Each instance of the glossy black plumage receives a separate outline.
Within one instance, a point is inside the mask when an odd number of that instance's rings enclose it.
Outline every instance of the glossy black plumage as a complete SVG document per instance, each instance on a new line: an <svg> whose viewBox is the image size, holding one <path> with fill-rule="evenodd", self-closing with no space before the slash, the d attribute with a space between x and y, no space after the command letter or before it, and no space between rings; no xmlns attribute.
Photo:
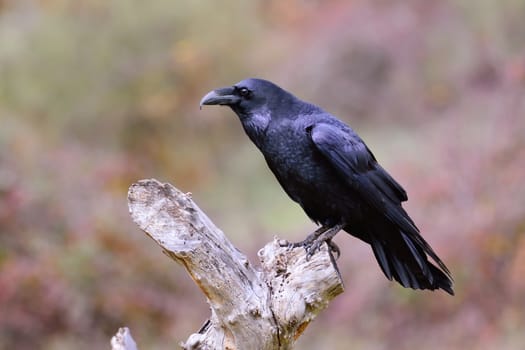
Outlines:
<svg viewBox="0 0 525 350"><path fill-rule="evenodd" d="M453 295L452 282L448 269L420 234L418 229L401 205L407 198L406 192L377 162L374 156L359 136L347 125L315 105L302 101L269 81L258 79L246 79L232 86L211 91L201 100L201 105L213 104L228 105L237 114L246 133L263 154L268 165L287 194L298 203L312 220L326 228L343 225L345 231L371 245L374 254L386 278L397 281L403 286L418 289L442 289ZM429 256L436 264L429 262Z"/></svg>

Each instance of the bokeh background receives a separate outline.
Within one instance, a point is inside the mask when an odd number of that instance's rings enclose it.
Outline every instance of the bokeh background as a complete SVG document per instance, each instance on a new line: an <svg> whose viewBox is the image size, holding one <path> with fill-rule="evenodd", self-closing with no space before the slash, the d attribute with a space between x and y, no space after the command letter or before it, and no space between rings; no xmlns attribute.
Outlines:
<svg viewBox="0 0 525 350"><path fill-rule="evenodd" d="M315 227L279 187L256 149L246 138L235 115L226 108L197 108L200 97L210 90L249 77L265 77L341 117L358 131L382 163L409 192L407 208L424 234L454 274L456 295L407 290L385 280L368 246L342 233L336 239L343 252L339 264L347 289L311 324L298 344L297 349L521 349L525 348L525 15L524 0L301 1L123 0L0 0L0 349L82 349L109 348L109 339L121 325L129 326L140 349L171 349L199 327L209 314L204 298L180 266L168 259L131 221L127 212L126 188L137 179L154 177L193 193L195 200L253 262L260 247L275 236L299 241Z"/></svg>

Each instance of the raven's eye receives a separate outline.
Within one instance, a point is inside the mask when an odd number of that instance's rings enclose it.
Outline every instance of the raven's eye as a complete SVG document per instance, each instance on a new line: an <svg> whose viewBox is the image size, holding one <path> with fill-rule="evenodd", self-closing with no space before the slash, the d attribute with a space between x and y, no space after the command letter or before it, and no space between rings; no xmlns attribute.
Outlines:
<svg viewBox="0 0 525 350"><path fill-rule="evenodd" d="M249 98L251 95L251 91L248 89L244 87L243 87L239 89L239 95L242 97Z"/></svg>

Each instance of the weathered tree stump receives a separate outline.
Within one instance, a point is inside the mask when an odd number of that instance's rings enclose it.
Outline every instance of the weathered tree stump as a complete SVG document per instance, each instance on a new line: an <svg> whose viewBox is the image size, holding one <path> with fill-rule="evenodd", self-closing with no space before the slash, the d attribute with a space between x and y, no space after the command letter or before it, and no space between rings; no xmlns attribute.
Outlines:
<svg viewBox="0 0 525 350"><path fill-rule="evenodd" d="M202 328L180 345L185 349L290 349L309 323L323 310L334 297L343 292L343 285L332 254L325 245L307 261L305 249L282 247L276 238L258 252L262 268L255 268L210 220L191 199L191 194L186 194L167 184L152 179L139 181L131 186L128 193L128 202L130 213L135 223L162 247L164 253L185 267L190 276L206 296L211 309L211 316Z"/></svg>

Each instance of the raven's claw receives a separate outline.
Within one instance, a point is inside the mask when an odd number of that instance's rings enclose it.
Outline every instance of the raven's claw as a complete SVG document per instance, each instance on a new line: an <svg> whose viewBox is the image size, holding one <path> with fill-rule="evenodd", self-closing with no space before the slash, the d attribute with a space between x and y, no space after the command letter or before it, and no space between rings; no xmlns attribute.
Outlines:
<svg viewBox="0 0 525 350"><path fill-rule="evenodd" d="M306 253L306 260L309 261L312 256L318 251L320 251L321 245L325 242L322 240L318 240L320 239L316 240L310 244L304 246Z"/></svg>
<svg viewBox="0 0 525 350"><path fill-rule="evenodd" d="M340 249L337 244L330 239L325 241L327 244L331 252L331 253L335 254L335 259L337 260L341 256L341 252Z"/></svg>
<svg viewBox="0 0 525 350"><path fill-rule="evenodd" d="M331 252L335 254L335 258L337 259L341 256L341 252L338 246L330 239L319 239L315 241L308 245L304 245L305 250L307 254L305 259L309 260L316 252L320 251L322 244L326 242Z"/></svg>
<svg viewBox="0 0 525 350"><path fill-rule="evenodd" d="M343 227L343 225L337 225L333 227L321 227L311 234L307 236L305 240L299 242L291 243L293 242L279 243L281 247L290 247L288 248L304 247L306 254L306 259L309 260L316 252L320 250L322 244L326 242L331 252L336 253L336 259L340 257L340 250L338 246L333 242L332 243L332 239Z"/></svg>

